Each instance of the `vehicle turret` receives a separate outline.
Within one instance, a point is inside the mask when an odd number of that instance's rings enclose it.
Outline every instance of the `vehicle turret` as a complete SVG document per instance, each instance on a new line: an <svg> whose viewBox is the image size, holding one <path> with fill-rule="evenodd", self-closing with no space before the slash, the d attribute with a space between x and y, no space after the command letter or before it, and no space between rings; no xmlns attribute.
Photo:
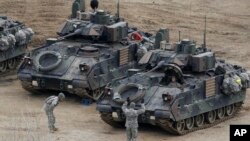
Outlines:
<svg viewBox="0 0 250 141"><path fill-rule="evenodd" d="M136 68L140 57L148 51L155 48L154 43L154 37L152 34L146 33L135 28L129 27L127 22L120 17L111 15L111 14L103 10L97 9L97 5L94 5L94 11L78 10L77 11L76 17L69 17L58 32L59 37L55 38L49 38L44 46L32 50L24 59L18 70L18 76L24 89L29 91L52 90L67 92L82 97L87 97L96 101L102 95L106 84L112 81L112 79L123 77L127 75L129 69ZM159 42L163 40L158 40Z"/></svg>

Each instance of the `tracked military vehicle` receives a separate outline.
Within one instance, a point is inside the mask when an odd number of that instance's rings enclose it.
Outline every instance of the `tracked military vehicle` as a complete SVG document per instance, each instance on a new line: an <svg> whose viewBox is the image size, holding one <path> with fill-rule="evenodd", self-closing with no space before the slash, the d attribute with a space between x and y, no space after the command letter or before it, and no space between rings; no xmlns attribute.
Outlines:
<svg viewBox="0 0 250 141"><path fill-rule="evenodd" d="M6 72L8 70L15 69L23 56L26 53L28 42L29 44L34 33L31 28L26 27L24 24L18 21L15 21L5 16L0 16L0 73Z"/></svg>
<svg viewBox="0 0 250 141"><path fill-rule="evenodd" d="M137 30L128 26L128 23L118 16L114 16L102 10L98 10L93 6L95 12L89 12L81 10L76 13L71 15L76 15L78 16L67 20L60 31L58 33L59 37L56 39L48 39L47 44L30 52L30 53L22 63L18 71L18 76L24 89L31 91L38 90L53 90L67 92L81 96L84 96L96 100L100 97L101 92L112 79L126 76L127 70L136 67L138 58L137 52L143 48L147 50L156 48L158 47L154 47L154 37L151 41L151 35ZM160 31L159 31L159 33L165 33Z"/></svg>
<svg viewBox="0 0 250 141"><path fill-rule="evenodd" d="M243 67L227 63L223 60L215 58L215 53L203 46L197 48L195 42L188 40L181 40L175 46L164 48L168 50L157 50L151 51L144 55L140 61L149 71L129 70L131 75L125 78L117 80L107 85L104 95L98 100L97 109L101 115L102 120L113 127L124 126L125 117L121 109L122 105L129 96L131 101L136 103L138 110L142 99L144 99L146 108L146 112L139 117L139 123L145 123L155 125L161 127L168 132L173 134L182 135L194 131L212 126L233 117L240 109L246 97L246 91L249 86L249 75Z"/></svg>

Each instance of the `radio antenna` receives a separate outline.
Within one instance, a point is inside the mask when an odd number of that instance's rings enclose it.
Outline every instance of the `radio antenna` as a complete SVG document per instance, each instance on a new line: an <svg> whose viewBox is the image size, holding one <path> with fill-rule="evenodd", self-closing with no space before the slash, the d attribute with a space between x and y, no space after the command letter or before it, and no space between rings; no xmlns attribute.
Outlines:
<svg viewBox="0 0 250 141"><path fill-rule="evenodd" d="M181 31L179 31L179 43L181 40Z"/></svg>
<svg viewBox="0 0 250 141"><path fill-rule="evenodd" d="M204 23L205 21L204 26L204 33L203 42L203 46L202 46L205 51L207 48L206 38L207 26L207 18L206 9L206 5L204 1L203 2L204 5L203 6L204 10L203 8L204 12Z"/></svg>
<svg viewBox="0 0 250 141"><path fill-rule="evenodd" d="M119 20L120 18L120 0L117 0L117 16Z"/></svg>
<svg viewBox="0 0 250 141"><path fill-rule="evenodd" d="M205 14L205 20L204 31L204 35L203 44L203 48L206 49L206 38L207 26L206 24L207 20L206 22L207 19Z"/></svg>

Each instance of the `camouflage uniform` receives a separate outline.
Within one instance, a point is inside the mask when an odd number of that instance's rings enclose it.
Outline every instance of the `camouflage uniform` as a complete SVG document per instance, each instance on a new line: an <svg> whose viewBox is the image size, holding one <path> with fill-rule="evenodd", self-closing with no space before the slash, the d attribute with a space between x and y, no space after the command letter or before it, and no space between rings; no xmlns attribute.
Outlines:
<svg viewBox="0 0 250 141"><path fill-rule="evenodd" d="M172 79L170 83L169 82L168 87L175 88L181 88L183 86L181 84L177 82L175 77L174 76L170 79Z"/></svg>
<svg viewBox="0 0 250 141"><path fill-rule="evenodd" d="M175 88L181 88L182 87L181 84L180 84L177 82L170 82L168 86L168 87Z"/></svg>
<svg viewBox="0 0 250 141"><path fill-rule="evenodd" d="M146 47L141 45L137 52L137 53L138 58L137 56L138 60L139 62L141 58L148 52Z"/></svg>
<svg viewBox="0 0 250 141"><path fill-rule="evenodd" d="M138 110L133 109L135 108L135 103L132 102L130 105L130 108L126 107L129 105L127 104L129 103L125 102L122 107L122 109L126 117L126 124L125 124L127 135L127 141L136 141L136 139L138 131L138 116L143 113L145 112L145 106L146 105L142 104L142 108Z"/></svg>
<svg viewBox="0 0 250 141"><path fill-rule="evenodd" d="M46 114L48 118L48 126L51 133L52 131L52 133L57 130L57 127L56 129L54 125L55 123L55 117L53 113L54 108L58 105L60 101L63 101L65 97L63 93L61 93L57 96L52 96L48 97L45 101L44 108Z"/></svg>

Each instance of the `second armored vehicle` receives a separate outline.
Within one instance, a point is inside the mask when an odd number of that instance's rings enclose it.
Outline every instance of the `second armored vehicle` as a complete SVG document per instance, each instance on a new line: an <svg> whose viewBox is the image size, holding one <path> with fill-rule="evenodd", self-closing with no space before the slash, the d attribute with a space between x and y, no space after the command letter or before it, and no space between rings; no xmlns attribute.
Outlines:
<svg viewBox="0 0 250 141"><path fill-rule="evenodd" d="M138 57L137 52L141 48L154 48L153 43L149 42L150 37L143 33L128 27L128 23L123 20L118 16L113 16L102 10L95 10L95 12L78 11L78 16L79 17L67 20L62 29L57 33L61 36L57 39L48 39L45 46L35 49L29 54L21 65L18 71L18 76L21 81L23 88L31 91L36 90L54 90L67 92L81 96L85 96L97 100L100 96L101 92L112 79L126 76L127 70L136 66ZM135 41L138 37L139 41ZM147 42L143 44L142 42Z"/></svg>
<svg viewBox="0 0 250 141"><path fill-rule="evenodd" d="M14 69L16 68L18 63L24 55L26 53L28 42L29 44L34 33L31 28L25 27L25 26L22 22L12 20L5 16L0 16L0 72L6 72L6 70L10 69Z"/></svg>
<svg viewBox="0 0 250 141"><path fill-rule="evenodd" d="M129 96L132 102L138 103L137 107L140 106L141 100L144 99L147 112L139 117L139 123L147 123L159 126L171 133L181 135L197 130L206 128L226 120L234 116L240 108L246 97L246 91L249 86L249 75L243 67L226 63L222 60L215 58L215 54L207 49L205 46L198 48L197 49L194 41L184 40L177 43L175 49L166 51L158 50L150 51L140 60L141 64L146 66L150 71L139 72L129 77L115 81L106 88L105 93L98 102L97 109L100 112L102 120L108 124L115 127L123 125L125 120L124 115L121 109L121 106ZM131 70L130 72L135 72L135 70Z"/></svg>

